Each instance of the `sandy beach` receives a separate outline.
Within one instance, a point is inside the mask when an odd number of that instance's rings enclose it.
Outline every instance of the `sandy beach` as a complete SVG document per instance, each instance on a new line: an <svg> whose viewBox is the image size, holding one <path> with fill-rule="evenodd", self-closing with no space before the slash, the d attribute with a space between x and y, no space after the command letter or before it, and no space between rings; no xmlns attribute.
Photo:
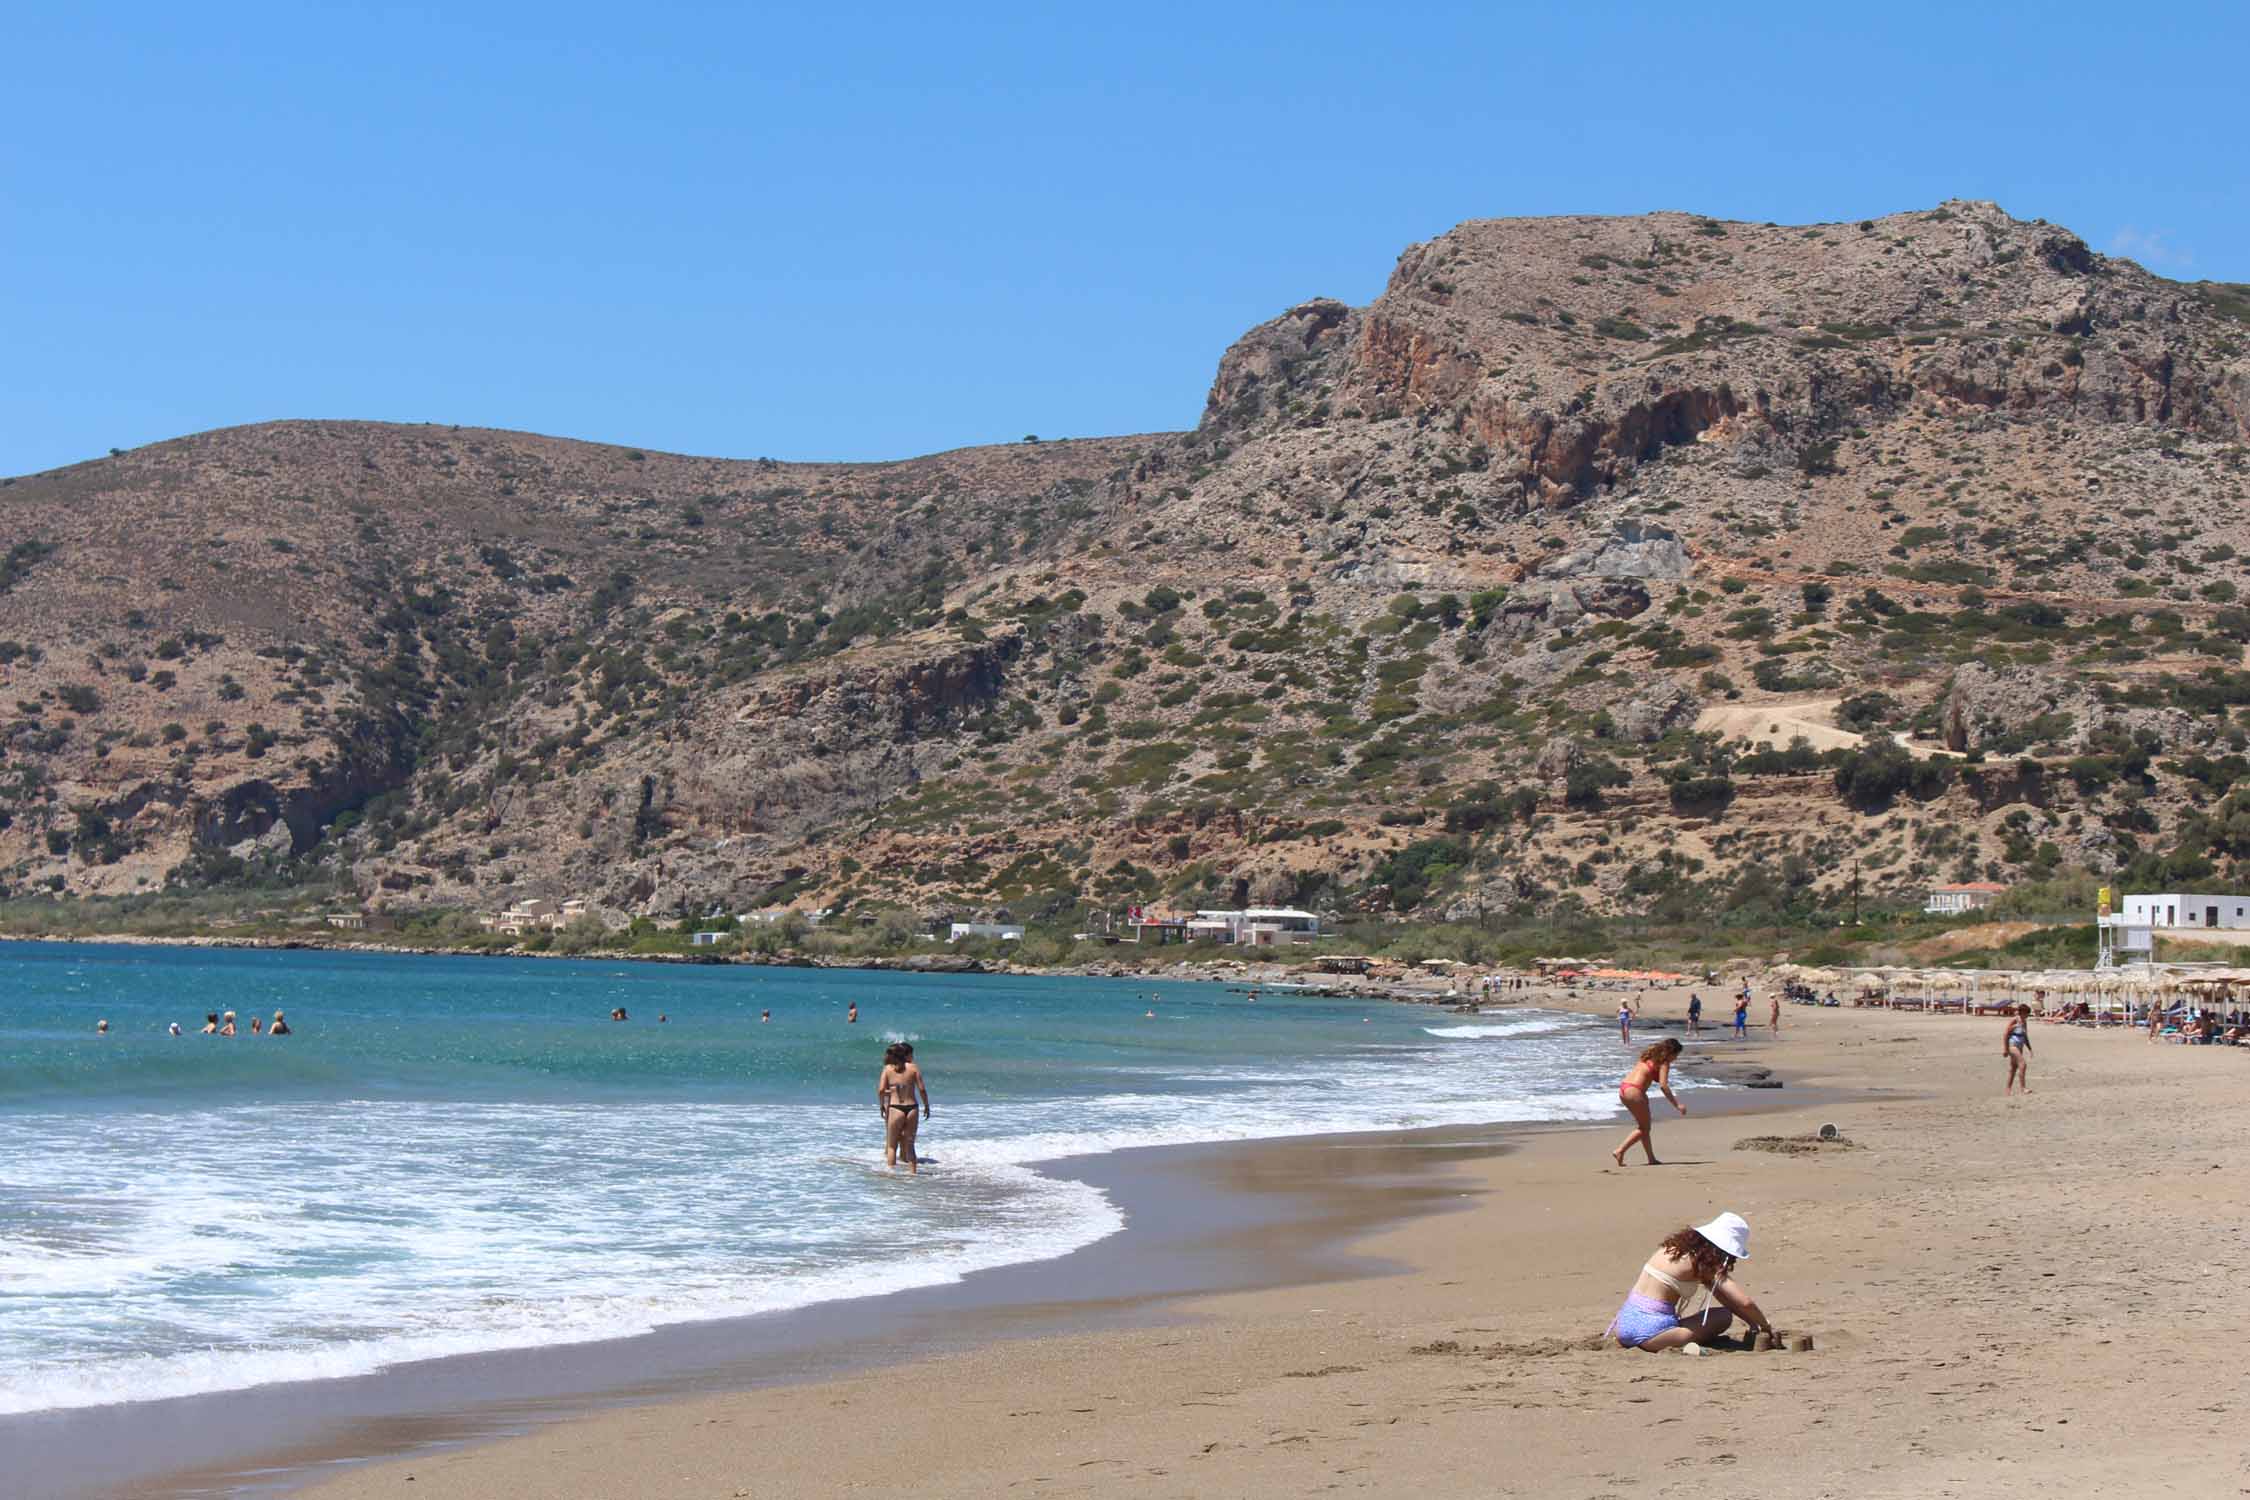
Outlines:
<svg viewBox="0 0 2250 1500"><path fill-rule="evenodd" d="M1658 1116L1659 1168L1609 1166L1612 1127L1537 1131L1506 1155L1453 1168L1462 1211L1417 1217L1356 1244L1395 1271L1179 1303L1159 1325L990 1345L835 1380L599 1413L511 1439L348 1469L308 1491L322 1500L512 1496L724 1497L863 1494L1509 1494L2031 1495L2062 1487L2139 1495L2238 1493L2250 1449L2237 1409L2246 1316L2226 1283L2250 1246L2237 1158L2247 1057L2233 1049L2148 1044L2139 1034L2039 1025L2034 1093L2003 1099L1998 1020L1787 1006L1780 1037L1717 1045L1787 1077L1775 1114ZM1816 1339L1811 1353L1648 1356L1594 1345L1640 1261L1665 1231L1725 1208L1746 1214L1757 1236L1744 1279L1782 1329ZM1746 1136L1808 1133L1830 1120L1853 1146L1796 1154L1736 1147ZM1685 992L1662 992L1649 1013L1679 1009ZM1840 1091L1805 1107L1806 1087Z"/></svg>

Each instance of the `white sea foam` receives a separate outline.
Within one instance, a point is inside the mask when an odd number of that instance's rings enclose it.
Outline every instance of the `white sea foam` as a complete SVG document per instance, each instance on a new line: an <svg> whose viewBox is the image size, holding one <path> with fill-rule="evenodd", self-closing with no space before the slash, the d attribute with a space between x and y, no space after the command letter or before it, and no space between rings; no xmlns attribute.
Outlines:
<svg viewBox="0 0 2250 1500"><path fill-rule="evenodd" d="M274 1383L365 1375L404 1362L511 1348L543 1347L635 1336L671 1324L784 1311L828 1301L948 1284L977 1271L1062 1256L1119 1230L1124 1219L1103 1193L1080 1182L1039 1179L1035 1184L1043 1211L1025 1215L1010 1237L950 1247L909 1259L872 1259L789 1275L746 1274L725 1284L666 1288L662 1291L498 1300L470 1306L447 1305L412 1329L284 1348L202 1348L166 1354L139 1354L0 1373L0 1415L222 1392ZM1033 1186L1033 1174L1014 1168L1024 1187Z"/></svg>
<svg viewBox="0 0 2250 1500"><path fill-rule="evenodd" d="M1525 1018L1501 1023L1471 1024L1420 1028L1426 1035L1448 1039L1494 1039L1522 1037L1557 1032L1573 1024L1566 1020L1547 1018Z"/></svg>

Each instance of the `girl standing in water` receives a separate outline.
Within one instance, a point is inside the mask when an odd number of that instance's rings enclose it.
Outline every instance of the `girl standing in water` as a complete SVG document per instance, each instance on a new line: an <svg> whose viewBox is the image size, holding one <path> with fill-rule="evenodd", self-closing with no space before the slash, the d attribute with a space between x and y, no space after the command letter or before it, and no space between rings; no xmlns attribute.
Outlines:
<svg viewBox="0 0 2250 1500"><path fill-rule="evenodd" d="M1653 1154L1653 1129L1647 1094L1650 1084L1654 1083L1679 1114L1684 1116L1686 1110L1670 1088L1669 1075L1673 1064L1684 1049L1678 1038L1668 1037L1644 1049L1619 1088L1619 1097L1636 1123L1636 1127L1612 1154L1618 1166L1622 1167L1625 1154L1636 1143L1640 1144L1650 1165L1660 1164Z"/></svg>
<svg viewBox="0 0 2250 1500"><path fill-rule="evenodd" d="M918 1156L915 1149L919 1121L929 1113L929 1097L924 1077L914 1059L911 1045L900 1041L887 1046L884 1065L878 1080L878 1099L885 1123L885 1166L895 1168L903 1154L910 1174L918 1173Z"/></svg>

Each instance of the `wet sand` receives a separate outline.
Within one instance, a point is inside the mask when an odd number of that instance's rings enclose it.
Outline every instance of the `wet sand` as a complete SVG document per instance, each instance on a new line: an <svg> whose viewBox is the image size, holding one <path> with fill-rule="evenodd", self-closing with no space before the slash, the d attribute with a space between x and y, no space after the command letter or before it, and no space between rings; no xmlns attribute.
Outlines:
<svg viewBox="0 0 2250 1500"><path fill-rule="evenodd" d="M1524 1126L1306 1138L1259 1143L1135 1150L1056 1163L1045 1170L1098 1185L1128 1213L1128 1229L1065 1258L973 1274L962 1282L752 1318L674 1326L637 1338L416 1362L362 1377L0 1419L0 1445L21 1488L0 1487L0 1493L71 1497L281 1493L349 1463L505 1436L618 1405L832 1378L1009 1340L1151 1325L1181 1296L1272 1285L1309 1285L1386 1268L1351 1245L1374 1227L1463 1205L1459 1166L1504 1152Z"/></svg>
<svg viewBox="0 0 2250 1500"><path fill-rule="evenodd" d="M508 1439L353 1468L316 1487L321 1500L508 1496L744 1497L904 1491L939 1496L1292 1494L1889 1496L2238 1493L2247 1460L2238 1361L2250 1323L2233 1288L2250 1241L2239 1154L2250 1053L2148 1044L2137 1035L2038 1026L2034 1094L2003 1099L1998 1020L1788 1007L1781 1037L1712 1046L1784 1074L1778 1113L1752 1119L1658 1109L1659 1168L1609 1166L1616 1128L1524 1133L1513 1150L1452 1168L1463 1212L1416 1216L1358 1238L1370 1274L1202 1297L1149 1320L969 1347L837 1378L605 1411ZM1725 1208L1745 1213L1756 1234L1745 1281L1784 1330L1815 1337L1812 1353L1650 1356L1597 1345L1636 1267L1665 1231ZM1735 1148L1745 1136L1806 1133L1833 1120L1857 1148L1787 1153ZM1805 1106L1805 1081L1849 1091ZM1682 1007L1685 993L1658 992L1650 1010Z"/></svg>

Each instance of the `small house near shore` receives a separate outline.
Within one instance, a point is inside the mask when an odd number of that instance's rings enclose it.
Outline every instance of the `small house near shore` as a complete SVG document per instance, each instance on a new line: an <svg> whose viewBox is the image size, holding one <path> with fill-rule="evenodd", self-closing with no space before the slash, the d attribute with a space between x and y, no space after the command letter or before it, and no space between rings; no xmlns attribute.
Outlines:
<svg viewBox="0 0 2250 1500"><path fill-rule="evenodd" d="M1930 914L1955 915L1990 907L2009 887L1987 881L1932 886L1924 910Z"/></svg>
<svg viewBox="0 0 2250 1500"><path fill-rule="evenodd" d="M948 942L956 942L965 938L1004 941L1021 941L1025 935L1025 927L1020 923L997 922L952 922L949 927Z"/></svg>
<svg viewBox="0 0 2250 1500"><path fill-rule="evenodd" d="M558 930L590 910L589 902L584 898L573 897L559 902L546 898L529 898L509 907L498 913L485 915L478 920L483 930L509 936L521 936L529 932Z"/></svg>

